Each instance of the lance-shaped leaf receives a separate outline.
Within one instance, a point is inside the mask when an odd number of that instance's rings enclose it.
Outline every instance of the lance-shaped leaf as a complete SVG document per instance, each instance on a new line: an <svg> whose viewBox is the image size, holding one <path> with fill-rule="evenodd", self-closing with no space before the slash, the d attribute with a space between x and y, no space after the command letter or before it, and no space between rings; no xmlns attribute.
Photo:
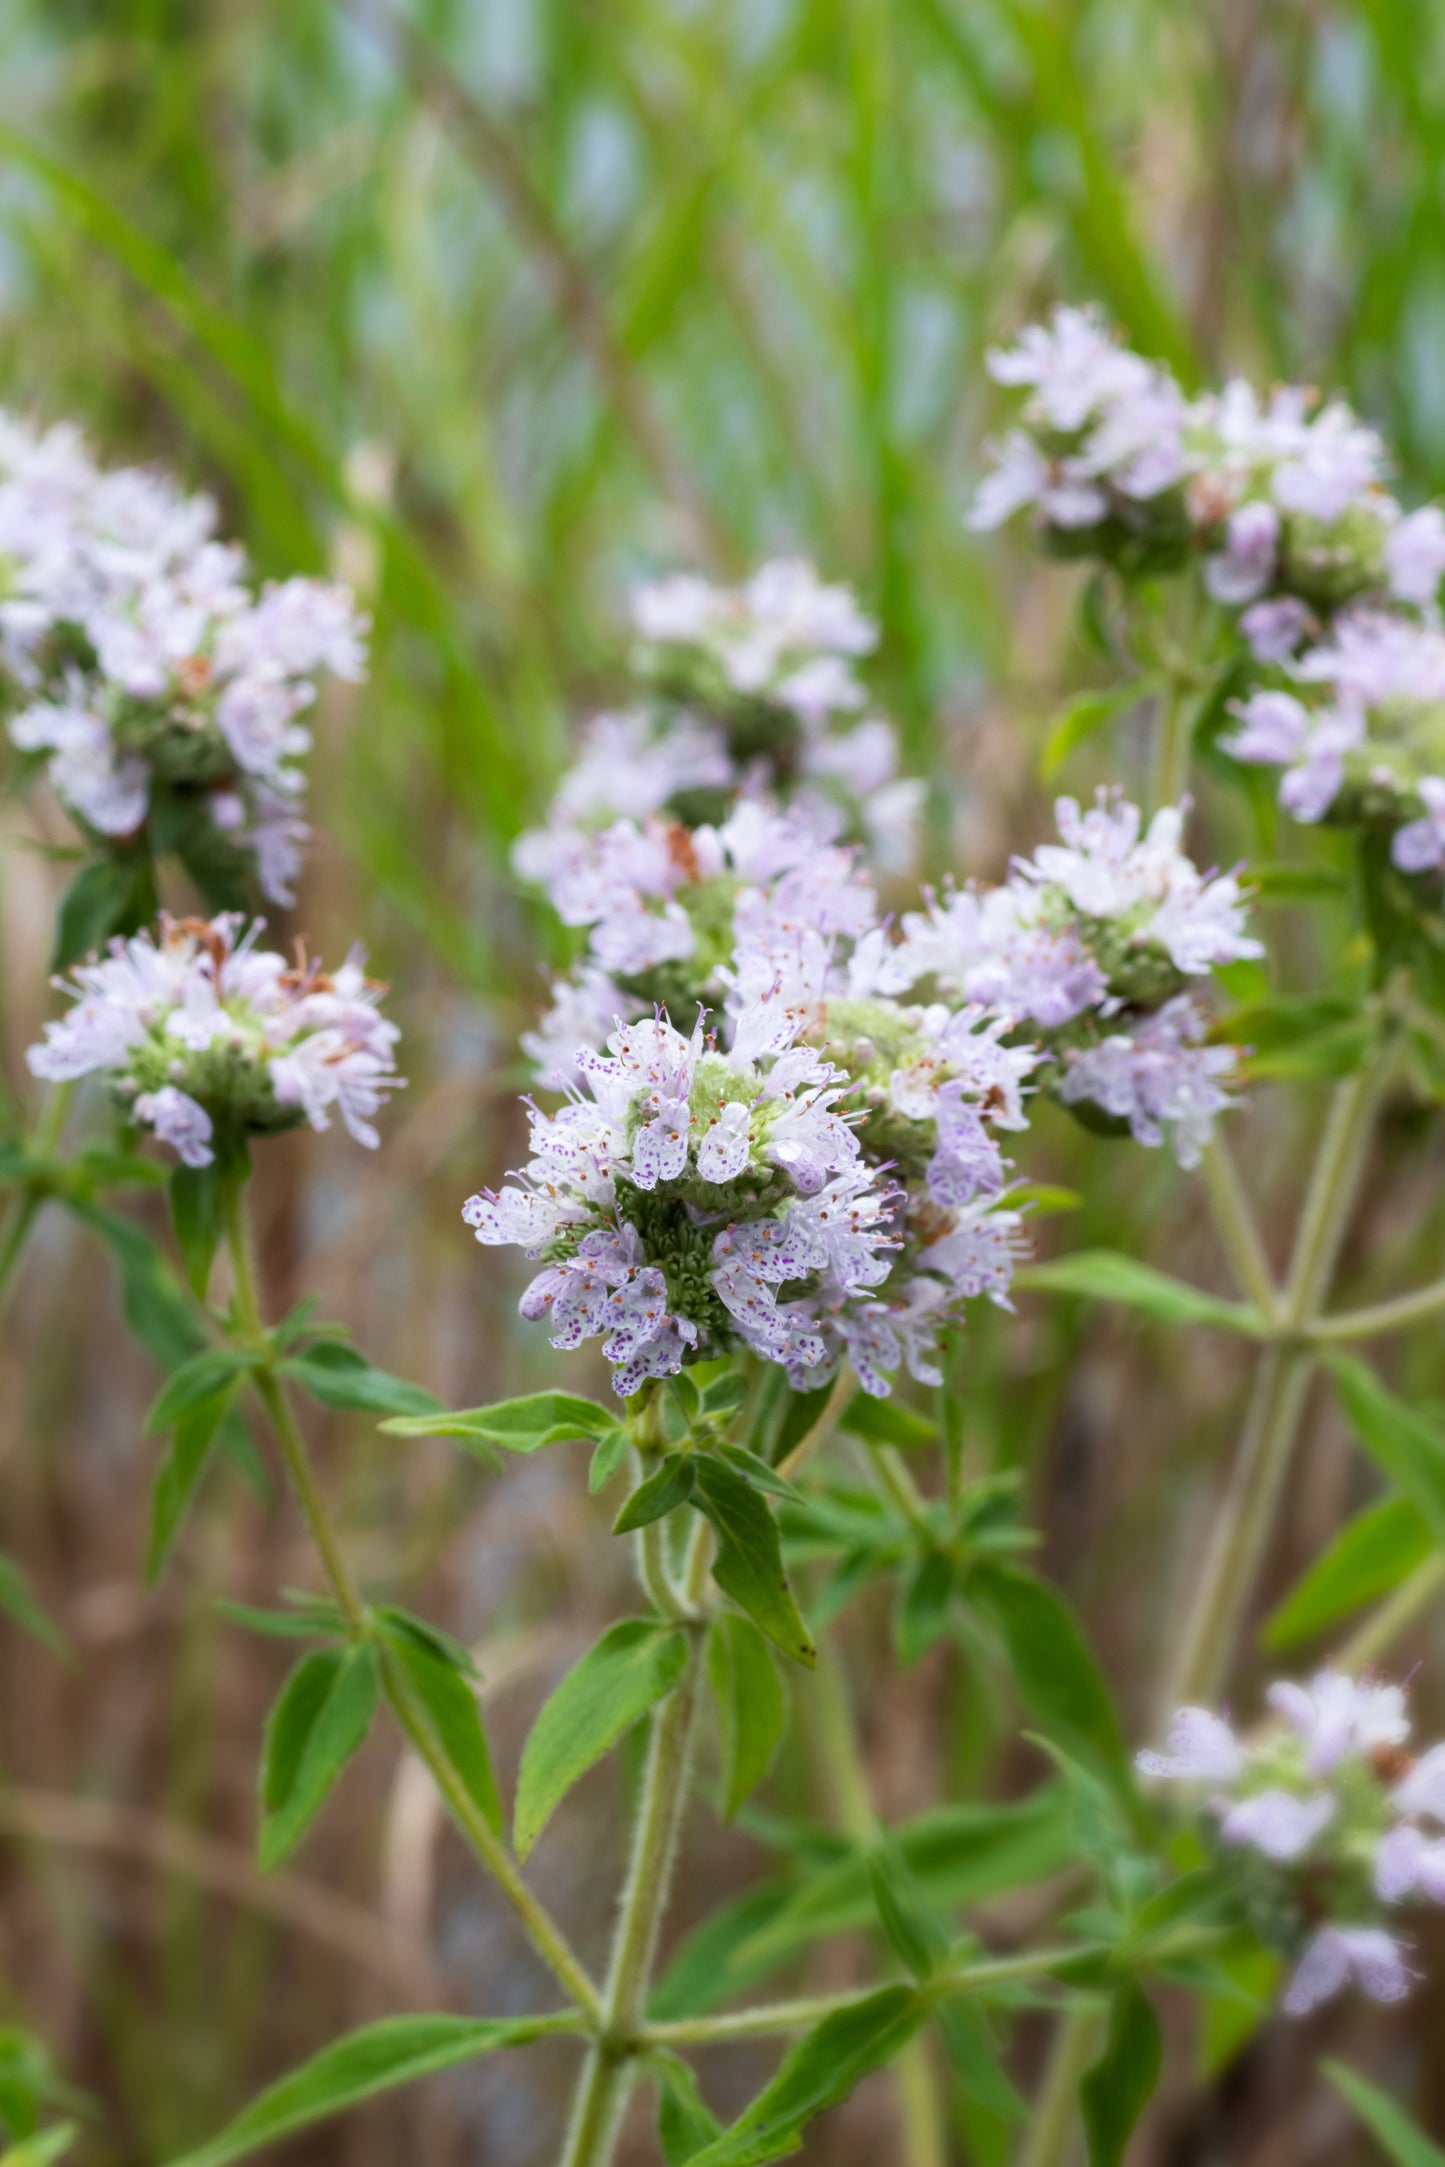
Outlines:
<svg viewBox="0 0 1445 2167"><path fill-rule="evenodd" d="M57 1652L65 1647L64 1637L34 1597L24 1570L15 1559L0 1551L0 1609L33 1636Z"/></svg>
<svg viewBox="0 0 1445 2167"><path fill-rule="evenodd" d="M1121 2167L1128 2140L1157 2083L1162 2063L1162 2034L1148 1997L1132 1980L1114 1995L1105 2052L1083 2078L1080 2096L1088 2148L1089 2167Z"/></svg>
<svg viewBox="0 0 1445 2167"><path fill-rule="evenodd" d="M633 1532L664 1517L692 1497L695 1482L694 1463L692 1455L676 1452L665 1456L657 1468L630 1494L613 1523L613 1532L618 1535Z"/></svg>
<svg viewBox="0 0 1445 2167"><path fill-rule="evenodd" d="M772 2081L732 2127L692 2159L689 2167L759 2167L796 2149L810 2120L846 2098L865 2074L895 2057L919 2028L926 2006L912 1987L885 1987L849 2009L834 2012L789 2051Z"/></svg>
<svg viewBox="0 0 1445 2167"><path fill-rule="evenodd" d="M1326 1358L1343 1411L1366 1449L1427 1521L1437 1541L1445 1541L1445 1429L1387 1389L1369 1366L1353 1356L1333 1354Z"/></svg>
<svg viewBox="0 0 1445 2167"><path fill-rule="evenodd" d="M170 1443L156 1476L152 1492L150 1530L145 1571L147 1585L154 1586L159 1579L187 1511L212 1454L213 1445L234 1400L241 1373L234 1369L209 1396L189 1406L176 1422Z"/></svg>
<svg viewBox="0 0 1445 2167"><path fill-rule="evenodd" d="M167 1430L188 1413L236 1384L245 1371L256 1368L262 1359L253 1349L224 1346L203 1348L173 1372L146 1415L146 1429L154 1435Z"/></svg>
<svg viewBox="0 0 1445 2167"><path fill-rule="evenodd" d="M709 1674L718 1705L723 1817L729 1820L766 1775L785 1730L787 1709L784 1691L765 1640L748 1618L729 1612L717 1617L710 1628L708 1655Z"/></svg>
<svg viewBox="0 0 1445 2167"><path fill-rule="evenodd" d="M499 1447L512 1453L529 1454L549 1444L574 1440L597 1440L617 1425L616 1413L587 1398L560 1391L547 1391L474 1409L405 1416L385 1422L381 1427L390 1434L408 1436L431 1435L457 1438L467 1445Z"/></svg>
<svg viewBox="0 0 1445 2167"><path fill-rule="evenodd" d="M718 1547L712 1570L718 1584L786 1654L811 1667L816 1661L816 1651L793 1597L783 1567L777 1522L765 1501L734 1466L708 1453L694 1455L697 1503L717 1531Z"/></svg>
<svg viewBox="0 0 1445 2167"><path fill-rule="evenodd" d="M335 1409L426 1419L440 1404L427 1389L372 1366L360 1350L344 1341L321 1339L308 1346L303 1353L289 1357L278 1365L279 1371L323 1405Z"/></svg>
<svg viewBox="0 0 1445 2167"><path fill-rule="evenodd" d="M1011 1565L989 1564L974 1576L976 1599L997 1625L1006 1646L1018 1687L1041 1727L1100 1774L1117 1793L1132 1798L1133 1790L1123 1741L1109 1693L1077 1621L1063 1597L1047 1583Z"/></svg>
<svg viewBox="0 0 1445 2167"><path fill-rule="evenodd" d="M389 1607L377 1613L377 1625L392 1660L400 1665L452 1769L497 1836L502 1834L503 1816L468 1656L441 1635L400 1611Z"/></svg>
<svg viewBox="0 0 1445 2167"><path fill-rule="evenodd" d="M1088 1250L1044 1264L1027 1266L1015 1274L1015 1285L1034 1289L1087 1296L1135 1308L1166 1323L1208 1326L1257 1337L1265 1330L1265 1321L1255 1308L1222 1300L1115 1251Z"/></svg>
<svg viewBox="0 0 1445 2167"><path fill-rule="evenodd" d="M264 1868L272 1868L294 1847L320 1807L340 1771L364 1741L379 1695L376 1647L366 1641L343 1649L318 1649L304 1657L291 1674L267 1724L262 1761L262 1824L258 1854Z"/></svg>
<svg viewBox="0 0 1445 2167"><path fill-rule="evenodd" d="M338 2113L378 2093L504 2047L525 2045L545 2036L576 2029L576 2019L566 2015L508 2019L475 2019L445 2014L386 2018L336 2041L263 2092L246 2110L210 2141L171 2163L171 2167L223 2167L284 2136Z"/></svg>
<svg viewBox="0 0 1445 2167"><path fill-rule="evenodd" d="M688 2163L720 2134L720 2126L701 2097L696 2077L690 2067L676 2055L660 2051L649 2058L658 2086L658 2140L667 2167L688 2167Z"/></svg>
<svg viewBox="0 0 1445 2167"><path fill-rule="evenodd" d="M1308 1640L1345 1615L1388 1594L1431 1553L1436 1544L1425 1516L1407 1497L1396 1495L1368 1506L1344 1527L1321 1556L1304 1573L1265 1624L1261 1639L1272 1649L1286 1649Z"/></svg>
<svg viewBox="0 0 1445 2167"><path fill-rule="evenodd" d="M1327 2060L1321 2065L1330 2081L1356 2111L1396 2167L1445 2167L1445 2152L1435 2145L1387 2095L1335 2060Z"/></svg>
<svg viewBox="0 0 1445 2167"><path fill-rule="evenodd" d="M679 1684L688 1660L688 1633L648 1620L629 1619L614 1624L567 1675L541 1709L522 1753L514 1821L514 1841L518 1856L525 1860L562 1796L644 1715Z"/></svg>

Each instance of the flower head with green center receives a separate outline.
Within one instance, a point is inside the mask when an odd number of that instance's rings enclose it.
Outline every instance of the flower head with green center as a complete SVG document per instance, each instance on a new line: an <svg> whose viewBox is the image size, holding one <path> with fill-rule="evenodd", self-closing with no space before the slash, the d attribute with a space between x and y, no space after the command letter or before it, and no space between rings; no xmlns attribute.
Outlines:
<svg viewBox="0 0 1445 2167"><path fill-rule="evenodd" d="M359 948L332 974L300 956L295 964L258 946L262 925L223 915L212 921L162 919L158 938L147 932L120 942L61 982L74 1004L28 1053L31 1071L52 1080L104 1075L121 1109L173 1147L189 1167L210 1165L218 1138L271 1133L308 1121L316 1129L328 1128L333 1108L356 1140L373 1149L379 1140L372 1118L399 1081L393 1060L398 1031L378 1012L382 988L366 979Z"/></svg>

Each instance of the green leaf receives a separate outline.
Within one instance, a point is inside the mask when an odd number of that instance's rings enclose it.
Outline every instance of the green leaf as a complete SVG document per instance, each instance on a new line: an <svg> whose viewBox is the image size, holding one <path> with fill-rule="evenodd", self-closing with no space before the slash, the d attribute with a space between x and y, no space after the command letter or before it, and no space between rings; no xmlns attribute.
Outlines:
<svg viewBox="0 0 1445 2167"><path fill-rule="evenodd" d="M393 1657L401 1666L443 1750L446 1760L499 1838L503 1829L503 1815L476 1693L465 1671L445 1642L400 1612L378 1613L378 1626Z"/></svg>
<svg viewBox="0 0 1445 2167"><path fill-rule="evenodd" d="M110 853L84 866L64 894L59 908L52 970L63 971L98 949L113 933L129 931L154 914L152 876L143 855Z"/></svg>
<svg viewBox="0 0 1445 2167"><path fill-rule="evenodd" d="M718 1547L712 1570L715 1581L786 1654L811 1667L816 1661L816 1651L793 1597L783 1567L780 1538L775 1518L766 1503L734 1468L710 1453L695 1456L696 1502L717 1531Z"/></svg>
<svg viewBox="0 0 1445 2167"><path fill-rule="evenodd" d="M145 1570L146 1585L156 1586L202 1475L209 1462L218 1432L233 1402L239 1379L239 1371L231 1373L210 1396L189 1407L176 1422L173 1435L156 1476L152 1492L150 1528Z"/></svg>
<svg viewBox="0 0 1445 2167"><path fill-rule="evenodd" d="M948 1623L951 1602L958 1572L954 1560L941 1550L931 1550L916 1562L902 1588L895 1620L895 1636L899 1662L906 1667L919 1659L940 1638Z"/></svg>
<svg viewBox="0 0 1445 2167"><path fill-rule="evenodd" d="M171 2167L222 2167L292 2132L337 2113L384 2090L476 2058L499 2048L524 2045L546 2036L575 2029L575 2020L566 2016L507 2019L475 2019L443 2014L390 2017L365 2027L332 2044L265 2091L214 2139L171 2163Z"/></svg>
<svg viewBox="0 0 1445 2167"><path fill-rule="evenodd" d="M748 1399L749 1385L748 1378L737 1369L731 1369L706 1385L702 1394L703 1410L706 1416L715 1421L722 1421L740 1411Z"/></svg>
<svg viewBox="0 0 1445 2167"><path fill-rule="evenodd" d="M1078 1857L1077 1824L1071 1796L1061 1785L1048 1785L1006 1806L965 1805L942 1808L918 1817L892 1833L929 1903L939 1910L974 1904L1013 1888L1036 1883ZM738 1944L735 1971L713 1954L710 1969L690 1969L690 1942L684 1944L667 1976L667 1991L696 1993L706 1984L709 2007L728 1993L734 1980L742 1986L816 1941L865 1926L876 1912L864 1854L856 1847L832 1864L814 1865L801 1885L785 1894L762 1925ZM696 1938L705 1947L706 1926Z"/></svg>
<svg viewBox="0 0 1445 2167"><path fill-rule="evenodd" d="M678 1685L688 1661L688 1634L682 1630L669 1630L652 1620L628 1619L613 1625L562 1681L541 1709L522 1752L514 1820L514 1843L519 1858L525 1860L562 1796L644 1715Z"/></svg>
<svg viewBox="0 0 1445 2167"><path fill-rule="evenodd" d="M122 1312L129 1330L163 1370L173 1370L205 1343L205 1332L191 1301L154 1241L134 1222L103 1207L68 1196L69 1209L109 1248L120 1274Z"/></svg>
<svg viewBox="0 0 1445 2167"><path fill-rule="evenodd" d="M716 1616L710 1629L708 1651L709 1674L718 1705L723 1819L730 1820L768 1772L786 1726L787 1706L785 1694L766 1641L749 1619L733 1612Z"/></svg>
<svg viewBox="0 0 1445 2167"><path fill-rule="evenodd" d="M479 1408L394 1419L381 1426L392 1435L443 1436L499 1447L513 1453L528 1454L555 1442L598 1439L617 1425L616 1413L589 1399L559 1391L548 1391Z"/></svg>
<svg viewBox="0 0 1445 2167"><path fill-rule="evenodd" d="M870 1888L884 1933L895 1953L915 1980L925 1982L934 1977L949 1953L950 1937L938 1920L934 1917L898 1843L883 1836L867 1853L865 1864Z"/></svg>
<svg viewBox="0 0 1445 2167"><path fill-rule="evenodd" d="M1288 1649L1308 1640L1341 1617L1389 1593L1430 1554L1436 1545L1428 1522L1414 1503L1404 1496L1391 1496L1365 1508L1339 1533L1323 1554L1301 1577L1265 1623L1260 1637L1270 1649Z"/></svg>
<svg viewBox="0 0 1445 2167"><path fill-rule="evenodd" d="M7 2147L0 2155L0 2167L50 2167L67 2152L78 2134L74 2124L63 2123L28 2137L17 2145Z"/></svg>
<svg viewBox="0 0 1445 2167"><path fill-rule="evenodd" d="M749 1448L725 1442L717 1448L719 1456L756 1488L767 1494L800 1504L804 1502L802 1494L795 1485Z"/></svg>
<svg viewBox="0 0 1445 2167"><path fill-rule="evenodd" d="M347 1630L345 1618L338 1605L320 1602L306 1608L286 1611L272 1611L225 1599L217 1599L215 1609L228 1621L270 1637L281 1638L344 1638Z"/></svg>
<svg viewBox="0 0 1445 2167"><path fill-rule="evenodd" d="M588 1487L590 1494L597 1495L610 1484L626 1457L628 1442L627 1431L619 1425L601 1435L595 1447L589 1464Z"/></svg>
<svg viewBox="0 0 1445 2167"><path fill-rule="evenodd" d="M260 1358L253 1350L226 1346L205 1348L175 1370L151 1406L145 1419L147 1429L152 1435L170 1428L183 1416L226 1391L233 1391L242 1371L259 1366Z"/></svg>
<svg viewBox="0 0 1445 2167"><path fill-rule="evenodd" d="M343 1342L324 1340L312 1344L303 1355L288 1357L277 1366L280 1374L293 1380L321 1404L332 1408L430 1420L430 1411L439 1409L439 1402L426 1389L371 1366L359 1351Z"/></svg>
<svg viewBox="0 0 1445 2167"><path fill-rule="evenodd" d="M632 1532L665 1516L692 1497L694 1486L694 1462L691 1454L673 1453L664 1457L660 1465L630 1495L613 1523L614 1535Z"/></svg>
<svg viewBox="0 0 1445 2167"><path fill-rule="evenodd" d="M1125 1304L1167 1323L1208 1326L1257 1337L1266 1328L1262 1316L1250 1306L1220 1300L1116 1251L1088 1250L1048 1263L1021 1268L1015 1275L1015 1284L1037 1290L1074 1294Z"/></svg>
<svg viewBox="0 0 1445 2167"><path fill-rule="evenodd" d="M1157 2083L1162 2063L1162 2037L1158 2020L1146 1995L1132 1980L1114 1995L1107 2042L1101 2059L1084 2075L1080 2095L1088 2149L1089 2167L1120 2167L1128 2140Z"/></svg>
<svg viewBox="0 0 1445 2167"><path fill-rule="evenodd" d="M846 2098L865 2074L895 2057L919 2028L925 2007L911 1987L895 1986L882 1989L848 2010L836 2012L790 2049L774 2078L735 2125L694 2157L689 2167L759 2167L796 2149L810 2120Z"/></svg>
<svg viewBox="0 0 1445 2167"><path fill-rule="evenodd" d="M1355 1357L1336 1353L1325 1357L1344 1413L1363 1444L1394 1484L1414 1503L1438 1541L1445 1541L1445 1430L1389 1391L1367 1365Z"/></svg>
<svg viewBox="0 0 1445 2167"><path fill-rule="evenodd" d="M1021 2126L1027 2123L1030 2112L1000 2064L998 2054L982 2012L970 2002L961 1998L950 1998L935 2005L935 2016L951 2064L962 2090L974 2101L1005 2121Z"/></svg>
<svg viewBox="0 0 1445 2167"><path fill-rule="evenodd" d="M4 1552L0 1552L0 1609L34 1637L58 1653L65 1648L65 1639L34 1597L24 1570L16 1560Z"/></svg>
<svg viewBox="0 0 1445 2167"><path fill-rule="evenodd" d="M720 2134L720 2126L703 2101L693 2071L679 2056L664 2052L655 2052L649 2059L658 2083L658 2140L667 2167L683 2167Z"/></svg>
<svg viewBox="0 0 1445 2167"><path fill-rule="evenodd" d="M199 1298L205 1300L215 1253L224 1235L222 1170L215 1162L203 1168L177 1167L170 1174L168 1187L172 1224L188 1282Z"/></svg>
<svg viewBox="0 0 1445 2167"><path fill-rule="evenodd" d="M1042 781L1050 782L1073 751L1118 715L1128 711L1147 697L1152 688L1149 680L1139 680L1105 691L1085 693L1066 704L1050 722L1040 757L1039 771Z"/></svg>
<svg viewBox="0 0 1445 2167"><path fill-rule="evenodd" d="M854 1395L841 1419L840 1427L867 1442L891 1445L905 1449L925 1447L933 1443L938 1435L936 1423L893 1399L879 1399L860 1391Z"/></svg>
<svg viewBox="0 0 1445 2167"><path fill-rule="evenodd" d="M972 1584L977 1602L992 1616L1005 1642L1019 1690L1041 1727L1105 1778L1113 1790L1132 1799L1132 1786L1122 1737L1107 1688L1071 1609L1055 1588L1016 1567L992 1563L978 1571Z"/></svg>
<svg viewBox="0 0 1445 2167"><path fill-rule="evenodd" d="M263 1868L272 1868L294 1847L318 1811L340 1771L364 1741L379 1695L376 1647L368 1642L346 1648L317 1650L302 1659L289 1678L266 1726L262 1767L263 1820L258 1851Z"/></svg>
<svg viewBox="0 0 1445 2167"><path fill-rule="evenodd" d="M1335 2060L1328 2059L1321 2064L1328 2079L1356 2111L1396 2167L1445 2167L1445 2152L1435 2145L1386 2094Z"/></svg>

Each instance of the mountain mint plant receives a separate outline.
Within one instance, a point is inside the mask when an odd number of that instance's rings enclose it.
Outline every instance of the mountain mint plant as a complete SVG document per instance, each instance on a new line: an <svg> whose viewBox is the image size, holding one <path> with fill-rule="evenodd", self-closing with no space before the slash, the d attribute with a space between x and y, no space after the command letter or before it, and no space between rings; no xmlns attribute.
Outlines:
<svg viewBox="0 0 1445 2167"><path fill-rule="evenodd" d="M44 763L109 886L65 907L63 996L29 1062L50 1097L0 1154L12 1204L0 1241L0 1291L14 1282L40 1207L68 1210L121 1264L128 1319L161 1369L148 1579L163 1573L218 1455L269 1438L315 1552L315 1584L247 1620L303 1646L265 1730L257 1847L268 1870L300 1845L383 1708L547 1975L537 2010L380 2018L284 2078L178 2167L218 2167L414 2076L544 2037L575 2048L560 2167L608 2167L652 2111L667 2167L751 2167L790 2154L870 2069L894 2068L886 2156L919 2167L967 2156L1034 2167L1119 2164L1167 2059L1157 2001L1194 1994L1231 2013L1228 2051L1349 1991L1395 2003L1429 1967L1410 1925L1445 1896L1445 1745L1412 1755L1397 1642L1439 1598L1443 1430L1352 1351L1445 1313L1445 1282L1342 1308L1335 1292L1383 1108L1404 1105L1422 1137L1445 1101L1443 514L1398 503L1383 442L1340 400L1234 382L1197 398L1077 308L999 347L991 371L1016 409L966 517L982 536L1022 513L1042 550L1086 565L1085 625L1124 682L1090 690L1049 737L1052 769L1139 708L1153 737L1149 776L1122 734L1099 789L1061 795L1027 856L915 870L923 793L862 678L879 635L849 590L786 558L729 587L681 571L634 594L622 696L579 730L574 759L513 867L559 920L550 999L516 1034L532 1080L524 1164L483 1163L462 1214L498 1287L514 1269L531 1392L459 1412L373 1364L308 1302L268 1322L249 1233L248 1178L279 1132L336 1126L376 1147L392 1113L398 1034L357 951L328 973L298 940L272 948L222 887L291 893L309 705L319 672L359 676L361 625L342 590L297 579L255 589L204 501L138 470L100 473L73 432L0 429L0 627L12 743ZM1019 1349L1000 1374L1022 1404L1040 1300L1130 1305L1160 1329L1234 1335L1253 1374L1201 1557L1162 1540L1137 1573L1166 1674L1109 1681L1036 1545L1021 1444L994 1456L976 1409L981 1345ZM468 1650L402 1604L377 1531L363 1586L310 1457L303 1402L383 1423L389 1439L453 1438L499 1482L513 1456L555 1451L598 1539L629 1543L636 1594L540 1706L514 1773L494 1767ZM1375 1491L1268 1618L1268 1635L1313 1682L1277 1681L1257 1728L1222 1716L1295 1486L1310 1385L1322 1377L1375 1470ZM974 1724L949 1780L964 1785L1003 1739L986 1789L892 1826L879 1814L853 1724L893 1690L880 1662L852 1663L885 1601L897 1663L957 1662ZM610 1948L582 1948L543 1899L529 1862L564 1797L629 1733L644 1739ZM1134 1212L1127 1254L1050 1234L1049 1209L1089 1209L1099 1166L1145 1167L1213 1222L1226 1293L1158 1269ZM1264 1083L1330 1093L1288 1258L1276 1265L1230 1141L1255 1131ZM669 1945L673 1865L761 1794L743 1826L781 1867ZM776 2041L773 2071L741 2111L695 2048ZM166 1182L176 1263L145 1220L110 1199ZM218 916L151 910L177 865ZM3 1560L7 1608L39 1631L19 1562ZM1318 913L1313 940L1277 938L1279 903ZM1082 1173L1076 1194L1039 1178L1064 1150ZM605 1826L584 1870L608 1870Z"/></svg>

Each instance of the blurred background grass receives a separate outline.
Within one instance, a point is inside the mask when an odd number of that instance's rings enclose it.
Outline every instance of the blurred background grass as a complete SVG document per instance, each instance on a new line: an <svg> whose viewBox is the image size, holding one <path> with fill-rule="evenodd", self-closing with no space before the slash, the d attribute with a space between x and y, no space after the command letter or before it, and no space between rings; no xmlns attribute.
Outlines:
<svg viewBox="0 0 1445 2167"><path fill-rule="evenodd" d="M620 690L619 612L632 578L683 562L724 574L789 549L854 582L883 625L878 683L931 792L930 864L994 876L1045 817L1036 756L1048 716L1094 670L1073 628L1074 579L960 523L994 407L983 349L1054 296L1098 299L1134 342L1199 382L1232 368L1344 388L1398 445L1408 498L1445 486L1445 214L1440 193L1443 16L1418 0L1164 6L1157 0L611 0L471 0L392 13L386 0L5 0L0 48L0 398L46 419L79 416L110 459L159 458L214 493L265 574L335 566L365 590L377 624L372 682L324 706L312 792L321 834L295 920L330 954L361 932L395 991L412 1085L375 1163L341 1142L283 1139L265 1154L263 1255L273 1305L315 1285L378 1359L465 1405L539 1379L547 1349L513 1330L514 1278L467 1245L456 1207L517 1154L515 1037L553 935L508 879L505 851L565 762L569 719ZM289 1876L263 1885L249 1871L255 1743L283 1654L216 1621L217 1592L264 1601L309 1570L287 1511L222 1477L159 1595L139 1591L150 1459L139 1425L154 1379L121 1335L106 1263L47 1219L0 1357L1 1530L76 1646L68 1669L0 1637L4 1995L101 2101L87 2162L151 2161L210 2130L260 2079L352 2021L429 1995L502 2012L544 1992L501 1914L438 1835L388 1742L375 1744ZM1193 1560L1244 1382L1235 1352L1037 1300L971 1331L957 1368L972 1464L1023 1467L1047 1559L1084 1610L1132 1726L1148 1722L1174 1597ZM321 1440L363 1564L420 1608L486 1643L501 1761L510 1770L537 1695L624 1599L627 1573L573 1467L544 1458L493 1482L434 1447L384 1452L356 1418L333 1418ZM850 1635L878 1794L893 1813L1036 1779L1037 1767L955 1649L874 1697L888 1622L866 1608ZM405 2144L429 2162L547 2158L567 2050L537 2050L302 2141L292 2157L362 2167ZM1212 2094L1164 2098L1138 2159L1341 2162L1362 2156L1339 2102L1300 2090L1308 2050L1273 2030ZM1053 1115L1030 1142L1027 1170L1087 1194L1069 1239L1115 1242L1218 1285L1197 1188L1160 1158L1091 1141ZM59 816L40 802L6 812L1 951L5 1088L24 1098L23 1052L42 1016ZM1410 1231L1439 1151L1403 1113L1391 1123L1349 1266L1361 1297L1427 1268L1438 1234ZM538 1859L590 1948L605 1933L617 1770L586 1784ZM1442 2006L1427 1989L1382 2032L1354 2008L1339 2033L1445 2134L1445 2071L1425 2051ZM1317 1419L1272 1578L1283 1587L1356 1494L1347 1440ZM1269 1229L1289 1215L1314 1097L1258 1095L1240 1141ZM755 1843L700 1829L679 1889L684 1920L759 1867ZM887 2102L868 2088L812 2137L808 2158L842 2164L889 2152ZM1129 736L1067 780L1143 773ZM709 2081L736 2102L758 2066L735 2052ZM1427 1344L1408 1382L1426 1397L1443 1385ZM811 1809L803 1754L778 1795ZM1307 983L1311 950L1285 927L1290 964ZM991 2167L987 2131L959 2149Z"/></svg>

